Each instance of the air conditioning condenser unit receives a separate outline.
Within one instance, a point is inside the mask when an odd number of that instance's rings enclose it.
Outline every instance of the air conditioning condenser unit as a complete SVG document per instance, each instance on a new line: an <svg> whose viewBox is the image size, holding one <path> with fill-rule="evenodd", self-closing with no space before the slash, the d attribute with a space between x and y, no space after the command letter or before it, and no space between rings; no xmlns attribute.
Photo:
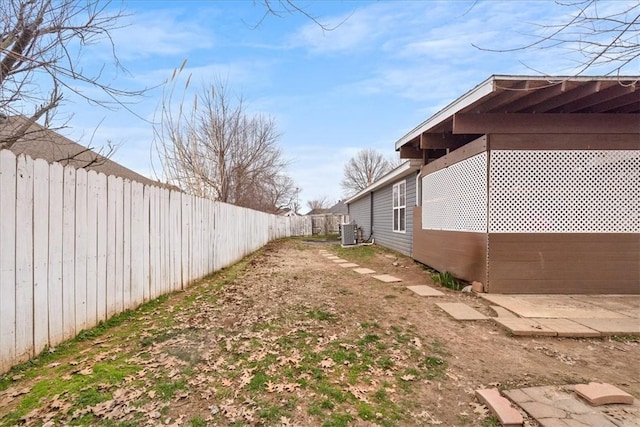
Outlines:
<svg viewBox="0 0 640 427"><path fill-rule="evenodd" d="M355 245L357 242L357 224L342 224L342 245Z"/></svg>

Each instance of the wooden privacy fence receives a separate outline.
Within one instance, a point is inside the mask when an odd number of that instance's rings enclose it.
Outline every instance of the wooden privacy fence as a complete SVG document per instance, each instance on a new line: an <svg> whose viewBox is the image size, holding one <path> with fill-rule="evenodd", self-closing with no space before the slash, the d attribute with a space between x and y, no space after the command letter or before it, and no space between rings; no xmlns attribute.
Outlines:
<svg viewBox="0 0 640 427"><path fill-rule="evenodd" d="M35 356L48 346L52 347L112 316L169 292L183 288L192 281L230 265L274 239L291 236L311 234L311 220L305 217L282 217L192 196L180 192L130 181L85 170L15 155L7 150L0 150L0 374L17 363Z"/></svg>

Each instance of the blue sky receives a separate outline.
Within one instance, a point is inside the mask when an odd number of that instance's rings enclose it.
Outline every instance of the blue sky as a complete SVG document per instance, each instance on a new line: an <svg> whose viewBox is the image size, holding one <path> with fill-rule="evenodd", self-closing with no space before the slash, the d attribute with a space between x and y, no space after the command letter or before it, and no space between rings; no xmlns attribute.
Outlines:
<svg viewBox="0 0 640 427"><path fill-rule="evenodd" d="M203 87L219 77L226 79L230 90L246 98L249 112L269 114L274 117L282 136L279 144L290 163L287 172L301 189L301 203L324 195L333 201L343 198L340 182L344 163L360 149L373 148L394 157L394 141L438 110L493 74L571 74L575 65L571 51L547 49L501 53L478 50L472 43L491 49L502 49L521 46L531 42L539 24L564 22L570 9L548 1L376 1L298 1L299 5L328 26L345 21L333 31L324 31L302 15L269 16L255 29L265 9L251 1L130 1L123 6L130 15L125 21L127 25L113 33L117 54L129 74L105 75L116 87L134 88L159 86L187 58L186 74L192 74L193 87ZM100 147L107 139L121 145L113 159L138 172L152 177L152 126L127 111L114 112L94 107L70 97L69 102L59 109L62 115L73 115L64 134L84 143ZM141 117L152 120L163 91L158 87L130 108ZM80 61L99 66L109 58L106 46L97 45L86 50ZM621 2L602 2L600 8L619 7Z"/></svg>

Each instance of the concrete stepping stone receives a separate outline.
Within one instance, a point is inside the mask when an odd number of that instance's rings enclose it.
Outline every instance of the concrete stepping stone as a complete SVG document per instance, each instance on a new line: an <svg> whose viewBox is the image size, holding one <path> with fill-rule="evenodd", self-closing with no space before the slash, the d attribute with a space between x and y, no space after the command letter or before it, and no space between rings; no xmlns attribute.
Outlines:
<svg viewBox="0 0 640 427"><path fill-rule="evenodd" d="M457 320L482 320L489 318L471 307L463 303L435 303L439 307L452 317Z"/></svg>
<svg viewBox="0 0 640 427"><path fill-rule="evenodd" d="M336 264L340 266L340 267L347 268L359 267L359 265L354 263L348 262L344 263Z"/></svg>
<svg viewBox="0 0 640 427"><path fill-rule="evenodd" d="M491 304L491 309L496 313L497 317L502 318L517 318L518 316L514 313L500 306L492 305Z"/></svg>
<svg viewBox="0 0 640 427"><path fill-rule="evenodd" d="M335 263L348 263L349 261L342 259L333 259L335 260L331 260Z"/></svg>
<svg viewBox="0 0 640 427"><path fill-rule="evenodd" d="M331 255L327 256L327 260L328 259L332 260L341 259L340 257L334 255Z"/></svg>
<svg viewBox="0 0 640 427"><path fill-rule="evenodd" d="M501 325L511 332L513 335L522 336L556 336L557 332L542 325L534 320L526 318L493 318L495 322Z"/></svg>
<svg viewBox="0 0 640 427"><path fill-rule="evenodd" d="M493 389L485 389L475 390L476 397L492 411L498 418L502 425L507 427L516 426L523 426L524 420L519 411L511 406L511 404L507 399L500 395L500 392L495 388Z"/></svg>
<svg viewBox="0 0 640 427"><path fill-rule="evenodd" d="M534 319L543 326L556 331L558 337L596 337L601 336L600 332L587 327L581 324L572 321L568 319L558 318L541 319Z"/></svg>
<svg viewBox="0 0 640 427"><path fill-rule="evenodd" d="M634 318L569 318L571 320L601 333L601 335L612 335L635 334L640 334L640 321L637 316Z"/></svg>
<svg viewBox="0 0 640 427"><path fill-rule="evenodd" d="M608 383L599 383L591 382L588 384L579 384L575 386L574 390L576 394L585 399L590 405L595 406L610 404L633 404L634 400L633 396Z"/></svg>
<svg viewBox="0 0 640 427"><path fill-rule="evenodd" d="M372 274L376 273L375 270L374 270L367 268L355 268L353 271L359 274L365 275L366 274Z"/></svg>
<svg viewBox="0 0 640 427"><path fill-rule="evenodd" d="M370 276L376 279L385 283L389 283L400 282L403 280L401 279L390 275L385 274L381 275L376 275Z"/></svg>
<svg viewBox="0 0 640 427"><path fill-rule="evenodd" d="M420 296L442 296L445 294L442 292L437 290L426 285L417 285L415 286L407 286L407 288Z"/></svg>

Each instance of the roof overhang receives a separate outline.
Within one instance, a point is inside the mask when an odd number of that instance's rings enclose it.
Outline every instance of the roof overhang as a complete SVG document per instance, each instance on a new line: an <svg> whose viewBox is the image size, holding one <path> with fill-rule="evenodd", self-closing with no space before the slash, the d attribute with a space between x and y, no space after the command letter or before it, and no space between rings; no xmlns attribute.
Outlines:
<svg viewBox="0 0 640 427"><path fill-rule="evenodd" d="M347 205L354 202L371 193L395 181L412 174L419 170L422 164L421 161L412 159L404 162L396 168L386 174L378 180L359 192L344 201Z"/></svg>
<svg viewBox="0 0 640 427"><path fill-rule="evenodd" d="M586 76L570 77L516 76L494 75L442 109L400 138L395 145L397 151L404 148L411 158L412 150L417 158L417 150L426 149L456 149L483 134L489 133L477 128L454 128L455 117L467 118L473 115L486 115L510 117L527 115L531 116L554 115L546 117L556 119L561 115L575 117L589 115L600 115L600 118L616 116L626 128L633 125L640 111L640 76Z"/></svg>

